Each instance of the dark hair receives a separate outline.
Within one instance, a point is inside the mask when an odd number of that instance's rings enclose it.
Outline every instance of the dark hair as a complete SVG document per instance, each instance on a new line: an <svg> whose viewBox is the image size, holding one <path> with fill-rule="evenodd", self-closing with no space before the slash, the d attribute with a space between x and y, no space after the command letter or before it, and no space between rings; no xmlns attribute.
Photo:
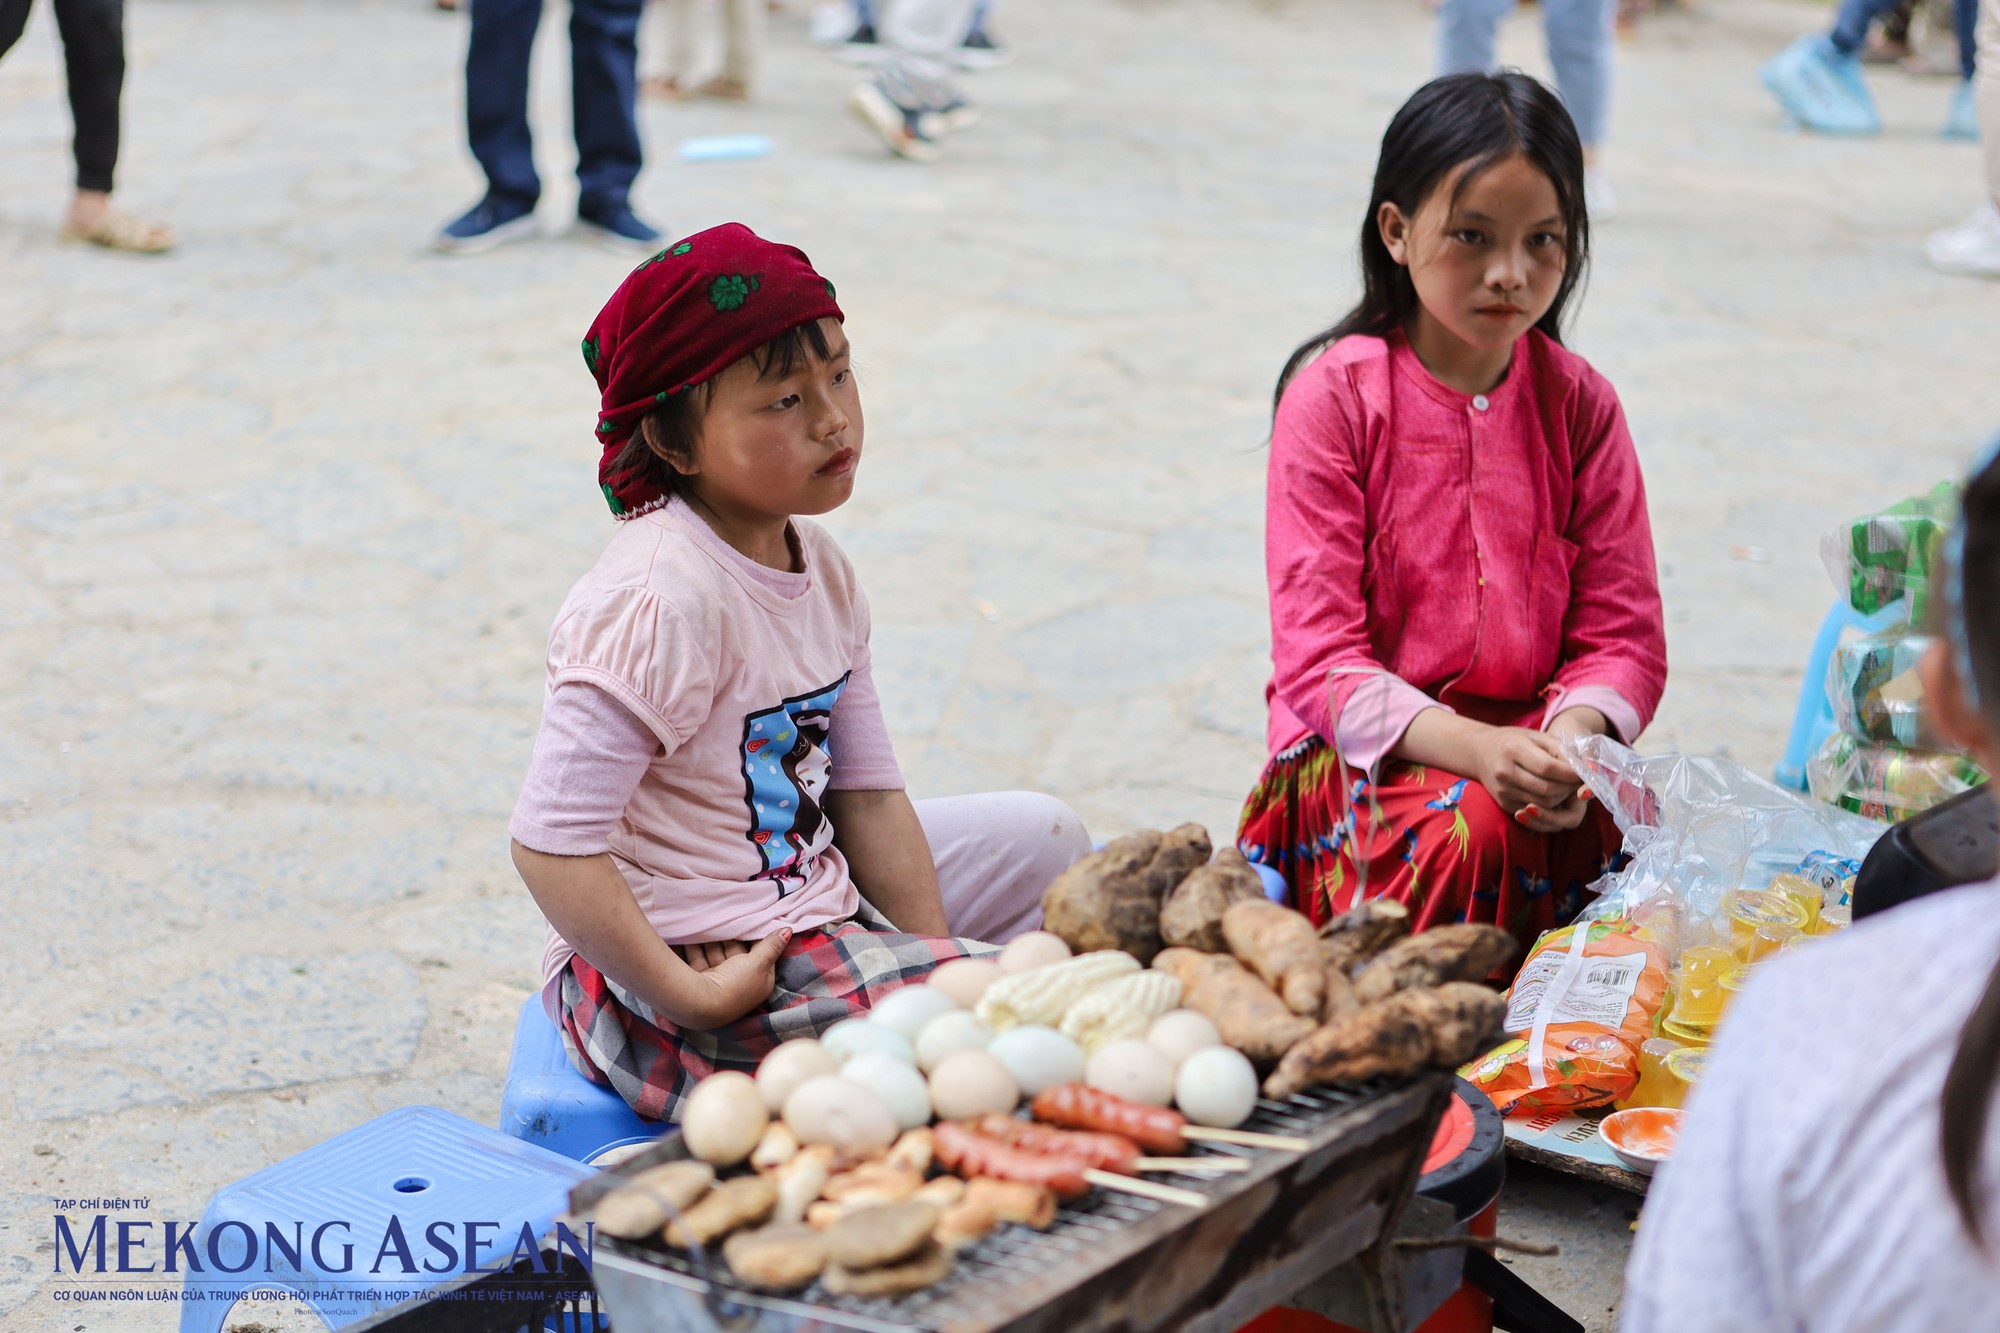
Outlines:
<svg viewBox="0 0 2000 1333"><path fill-rule="evenodd" d="M1295 349L1276 383L1274 409L1295 372L1334 341L1355 333L1383 336L1406 325L1419 305L1408 269L1391 258L1377 221L1383 203L1393 203L1410 217L1455 168L1468 167L1455 188L1459 190L1497 161L1519 153L1548 176L1557 195L1565 233L1565 269L1552 304L1535 326L1559 343L1565 307L1588 265L1588 223L1584 199L1582 146L1572 119L1558 96L1543 84L1520 72L1470 73L1440 77L1419 88L1396 113L1384 135L1368 207L1360 229L1361 301L1339 321Z"/></svg>
<svg viewBox="0 0 2000 1333"><path fill-rule="evenodd" d="M1954 562L1948 573L1954 600L1944 609L1949 623L1947 633L1960 674L1971 676L1960 685L1990 727L2000 729L2000 457L1990 451L1986 463L1965 487L1960 531L1953 539ZM1941 1093L1940 1138L1946 1186L1970 1237L1983 1246L1980 1203L1976 1190L1989 1113L2000 1074L2000 964L1996 966L1962 1030Z"/></svg>
<svg viewBox="0 0 2000 1333"><path fill-rule="evenodd" d="M612 464L612 473L635 471L663 494L672 494L683 481L674 461L691 462L699 438L703 416L714 394L713 377L667 398L645 415ZM832 347L817 320L797 325L748 354L761 378L782 378L793 373L812 359L826 360Z"/></svg>

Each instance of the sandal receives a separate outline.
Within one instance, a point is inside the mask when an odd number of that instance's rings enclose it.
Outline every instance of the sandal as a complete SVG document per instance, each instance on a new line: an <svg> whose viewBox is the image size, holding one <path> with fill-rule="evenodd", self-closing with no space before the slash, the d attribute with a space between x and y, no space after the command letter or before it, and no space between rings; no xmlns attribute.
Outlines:
<svg viewBox="0 0 2000 1333"><path fill-rule="evenodd" d="M163 224L147 222L116 208L108 208L91 227L84 228L65 221L59 231L59 238L65 241L85 242L108 249L147 254L164 253L172 248L176 240L174 230Z"/></svg>
<svg viewBox="0 0 2000 1333"><path fill-rule="evenodd" d="M734 79L718 75L699 86L695 91L698 96L714 99L732 101L748 101L751 95L748 84Z"/></svg>
<svg viewBox="0 0 2000 1333"><path fill-rule="evenodd" d="M676 102L687 101L696 94L682 85L675 77L668 75L647 75L640 80L640 91L643 96L653 99Z"/></svg>

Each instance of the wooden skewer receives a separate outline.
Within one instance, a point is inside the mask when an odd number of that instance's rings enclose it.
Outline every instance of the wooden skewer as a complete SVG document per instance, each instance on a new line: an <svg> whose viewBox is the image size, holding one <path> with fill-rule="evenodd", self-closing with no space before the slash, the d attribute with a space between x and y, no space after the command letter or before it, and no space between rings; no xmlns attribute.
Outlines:
<svg viewBox="0 0 2000 1333"><path fill-rule="evenodd" d="M1090 1168L1083 1171L1083 1178L1090 1184L1111 1190L1147 1197L1163 1202L1204 1209L1209 1202L1207 1196L1194 1191L1129 1177Z"/></svg>
<svg viewBox="0 0 2000 1333"><path fill-rule="evenodd" d="M1183 1137L1191 1141L1219 1143L1304 1153L1311 1149L1310 1141L1302 1138L1247 1131L1188 1125L1182 1131Z"/></svg>
<svg viewBox="0 0 2000 1333"><path fill-rule="evenodd" d="M1218 1156L1199 1156L1195 1157L1141 1157L1135 1163L1135 1169L1144 1172L1160 1172L1183 1171L1192 1172L1239 1173L1248 1171L1252 1165L1247 1159Z"/></svg>

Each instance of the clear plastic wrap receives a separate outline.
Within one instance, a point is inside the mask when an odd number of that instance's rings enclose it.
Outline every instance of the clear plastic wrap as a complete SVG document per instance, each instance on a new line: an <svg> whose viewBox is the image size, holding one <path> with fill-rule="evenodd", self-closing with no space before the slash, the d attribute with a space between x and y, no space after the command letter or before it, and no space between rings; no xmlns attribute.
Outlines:
<svg viewBox="0 0 2000 1333"><path fill-rule="evenodd" d="M1763 888L1779 873L1795 873L1811 853L1859 860L1885 830L1881 825L1788 791L1727 760L1682 754L1643 756L1607 737L1564 738L1563 746L1574 768L1619 824L1630 860L1625 868L1598 881L1599 896L1582 914L1592 921L1626 917L1643 922L1670 915L1687 922L1720 922L1724 894L1743 888Z"/></svg>
<svg viewBox="0 0 2000 1333"><path fill-rule="evenodd" d="M1987 781L1987 774L1973 759L1957 753L1868 744L1844 733L1835 733L1808 766L1808 780L1814 797L1867 818L1897 822Z"/></svg>
<svg viewBox="0 0 2000 1333"><path fill-rule="evenodd" d="M1932 580L1937 573L1945 537L1958 514L1960 493L1957 483L1943 482L1926 494L1906 499L1882 511L1859 517L1822 538L1822 558L1833 579L1856 611L1868 616L1907 596L1909 621L1923 624Z"/></svg>
<svg viewBox="0 0 2000 1333"><path fill-rule="evenodd" d="M1929 727L1924 716L1922 687L1916 667L1933 638L1899 627L1837 646L1829 662L1827 690L1838 730L1863 741L1927 749L1945 748Z"/></svg>

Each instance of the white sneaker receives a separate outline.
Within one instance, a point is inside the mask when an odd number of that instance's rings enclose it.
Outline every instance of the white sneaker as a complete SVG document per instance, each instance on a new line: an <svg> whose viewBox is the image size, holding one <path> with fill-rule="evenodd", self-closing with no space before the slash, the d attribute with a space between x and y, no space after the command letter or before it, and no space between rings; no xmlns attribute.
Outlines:
<svg viewBox="0 0 2000 1333"><path fill-rule="evenodd" d="M1592 223L1610 220L1618 214L1618 199L1605 171L1598 167L1589 167L1585 169L1584 187L1586 212Z"/></svg>
<svg viewBox="0 0 2000 1333"><path fill-rule="evenodd" d="M1948 273L2000 278L2000 209L1989 201L1960 225L1931 234L1925 251L1933 266Z"/></svg>

